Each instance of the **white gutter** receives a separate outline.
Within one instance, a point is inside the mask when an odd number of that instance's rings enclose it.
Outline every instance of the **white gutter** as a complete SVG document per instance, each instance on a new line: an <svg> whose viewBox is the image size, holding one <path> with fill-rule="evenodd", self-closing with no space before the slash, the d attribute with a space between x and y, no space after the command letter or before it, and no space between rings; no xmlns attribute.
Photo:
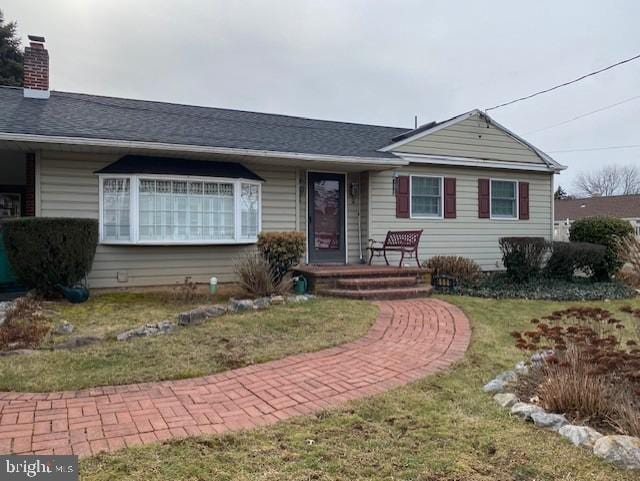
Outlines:
<svg viewBox="0 0 640 481"><path fill-rule="evenodd" d="M430 164L455 166L476 167L513 170L520 170L546 172L558 172L562 169L552 167L546 164L541 164L518 162L487 160L473 158L446 156L442 156L422 154L394 153L399 157L413 164Z"/></svg>
<svg viewBox="0 0 640 481"><path fill-rule="evenodd" d="M335 162L356 165L372 165L384 167L406 166L407 162L400 159L386 158L354 157L288 152L205 146L154 142L99 139L72 137L36 135L30 134L0 133L0 141L32 142L36 143L74 145L96 147L132 149L146 149L162 151L177 151L193 153L212 154L237 155L260 157L274 157L321 162Z"/></svg>

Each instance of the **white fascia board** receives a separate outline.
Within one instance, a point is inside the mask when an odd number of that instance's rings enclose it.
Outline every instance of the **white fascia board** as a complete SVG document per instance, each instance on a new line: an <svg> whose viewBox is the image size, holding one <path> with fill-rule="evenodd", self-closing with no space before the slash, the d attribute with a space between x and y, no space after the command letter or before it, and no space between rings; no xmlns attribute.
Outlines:
<svg viewBox="0 0 640 481"><path fill-rule="evenodd" d="M412 164L426 164L443 165L467 167L477 167L498 169L511 170L521 170L553 173L559 171L547 165L518 162L497 161L463 157L441 156L421 154L414 154L396 153L400 158L404 159Z"/></svg>
<svg viewBox="0 0 640 481"><path fill-rule="evenodd" d="M239 155L257 157L277 157L287 159L295 159L320 162L343 163L353 165L373 165L381 167L387 166L391 167L407 165L407 162L400 159L371 157L358 157L288 152L205 146L154 142L86 138L76 137L48 136L29 134L0 133L0 140L22 142L29 142L49 144L58 144L110 148L135 149L147 149L163 151L210 154Z"/></svg>

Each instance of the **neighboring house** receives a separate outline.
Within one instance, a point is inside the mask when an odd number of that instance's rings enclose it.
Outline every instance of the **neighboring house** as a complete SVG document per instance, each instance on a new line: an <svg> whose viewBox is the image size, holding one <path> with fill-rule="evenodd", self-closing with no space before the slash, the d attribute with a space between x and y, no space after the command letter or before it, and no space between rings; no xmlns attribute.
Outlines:
<svg viewBox="0 0 640 481"><path fill-rule="evenodd" d="M427 124L415 130L213 108L48 91L48 55L41 38L33 37L25 52L25 89L0 87L0 173L5 194L18 193L13 202L22 216L90 217L100 220L100 241L89 280L92 288L171 284L190 276L200 282L216 275L222 282L234 280L234 262L255 243L259 231L304 231L308 237L305 263L359 263L366 254L367 238L382 240L389 229L424 229L420 249L422 259L435 255L461 255L477 260L485 270L500 268L499 238L505 236L540 236L549 239L553 236L553 175L565 167L476 109L443 122Z"/></svg>
<svg viewBox="0 0 640 481"><path fill-rule="evenodd" d="M640 236L640 194L636 195L599 196L577 199L569 199L555 200L554 215L554 239L562 241L568 240L571 223L576 220L596 216L608 216L628 220L634 228L636 236Z"/></svg>

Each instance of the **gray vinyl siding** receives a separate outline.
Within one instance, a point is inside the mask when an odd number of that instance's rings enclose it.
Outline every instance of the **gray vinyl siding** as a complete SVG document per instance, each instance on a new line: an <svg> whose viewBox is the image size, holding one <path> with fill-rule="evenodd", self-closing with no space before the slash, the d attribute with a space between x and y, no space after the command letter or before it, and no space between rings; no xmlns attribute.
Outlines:
<svg viewBox="0 0 640 481"><path fill-rule="evenodd" d="M98 288L175 284L184 280L185 276L191 276L194 281L205 282L212 276L218 277L221 283L234 281L234 265L236 260L254 247L249 246L127 246L99 245L89 279L91 287ZM55 152L44 152L40 157L40 211L42 216L80 217L97 219L99 215L99 198L98 177L92 172L116 160L117 156ZM264 231L295 230L296 226L295 210L296 194L295 171L291 169L270 167L244 163L264 179L262 203L262 226ZM127 272L128 282L120 284L117 280L117 272Z"/></svg>
<svg viewBox="0 0 640 481"><path fill-rule="evenodd" d="M472 258L486 270L494 270L501 267L498 239L505 236L537 236L550 239L552 235L552 174L482 169L427 166L411 166L396 170L400 175L433 175L457 178L457 219L418 219L396 218L395 199L392 191L393 175L392 171L380 172L370 172L371 203L370 210L371 216L369 227L372 239L383 240L388 230L424 229L419 250L421 261L435 255L458 255ZM497 178L530 182L530 220L495 220L478 218L478 178Z"/></svg>
<svg viewBox="0 0 640 481"><path fill-rule="evenodd" d="M440 155L515 162L524 162L540 164L545 163L532 149L516 140L501 130L492 125L489 125L476 114L469 118L398 147L393 152L419 154Z"/></svg>

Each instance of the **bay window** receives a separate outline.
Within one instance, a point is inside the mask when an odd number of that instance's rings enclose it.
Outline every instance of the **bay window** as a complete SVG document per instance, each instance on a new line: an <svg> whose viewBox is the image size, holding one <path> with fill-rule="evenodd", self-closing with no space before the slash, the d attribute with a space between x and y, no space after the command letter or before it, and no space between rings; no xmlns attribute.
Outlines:
<svg viewBox="0 0 640 481"><path fill-rule="evenodd" d="M146 175L100 175L101 204L100 213L101 239L103 243L160 244L227 244L256 242L260 230L261 182L243 179L224 179Z"/></svg>

